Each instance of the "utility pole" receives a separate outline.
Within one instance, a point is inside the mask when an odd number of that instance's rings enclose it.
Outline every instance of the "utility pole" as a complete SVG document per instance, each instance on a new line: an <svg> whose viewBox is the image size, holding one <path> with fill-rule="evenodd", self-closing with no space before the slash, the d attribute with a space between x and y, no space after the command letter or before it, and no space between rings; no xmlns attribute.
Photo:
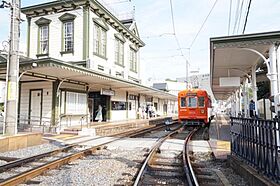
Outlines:
<svg viewBox="0 0 280 186"><path fill-rule="evenodd" d="M189 77L188 71L189 71L188 67L189 63L187 59L186 61L186 87L188 90L189 86L189 80L188 75Z"/></svg>
<svg viewBox="0 0 280 186"><path fill-rule="evenodd" d="M18 85L19 63L19 58L18 54L19 48L20 24L20 0L12 0L11 5L10 3L11 13L10 38L9 53L7 62L6 83L6 95L5 104L4 133L7 135L13 135L17 134L17 129L18 107Z"/></svg>

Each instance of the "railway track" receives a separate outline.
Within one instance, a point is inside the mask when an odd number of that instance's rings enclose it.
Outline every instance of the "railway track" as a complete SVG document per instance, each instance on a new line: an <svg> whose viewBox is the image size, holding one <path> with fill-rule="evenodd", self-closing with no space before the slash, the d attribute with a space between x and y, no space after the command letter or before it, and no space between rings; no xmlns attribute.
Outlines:
<svg viewBox="0 0 280 186"><path fill-rule="evenodd" d="M164 148L164 144L168 146L167 143L171 143L171 146L177 143L176 141L169 141L167 140L177 135L177 139L180 138L178 135L185 136L190 132L187 130L182 131L183 126L182 128L172 131L164 137L160 138L156 144L150 149L149 153L144 162L134 182L134 186L139 185L186 185L186 178L184 172L183 166L182 149L183 149L182 144L178 151L178 146L174 149L169 148L171 147Z"/></svg>
<svg viewBox="0 0 280 186"><path fill-rule="evenodd" d="M0 167L0 174L1 172L0 181L0 186L5 185L16 185L22 183L28 183L28 181L32 183L31 179L46 172L46 171L57 168L63 165L71 162L84 156L92 154L98 150L103 148L106 145L124 138L136 136L141 134L149 132L152 130L158 130L166 126L155 126L142 129L131 130L127 132L120 133L109 136L110 137L118 137L111 140L105 142L98 145L87 148L81 146L80 144L89 141L95 140L96 139L87 140L77 143L65 146L65 147L52 151L34 156L26 158L24 158L9 162L1 166ZM99 139L103 137L97 138Z"/></svg>
<svg viewBox="0 0 280 186"><path fill-rule="evenodd" d="M211 160L212 154L213 153L206 152L205 149L201 151L201 148L193 148L195 145L191 143L193 137L197 134L200 129L196 129L192 131L191 132L185 140L184 150L183 154L186 156L183 156L184 165L184 169L186 174L187 181L187 185L192 186L217 186L230 185L229 183L220 170L211 168L204 163L208 161L209 161L209 157ZM196 136L196 138L204 138L201 136ZM208 144L208 141L206 141L200 140L202 141Z"/></svg>

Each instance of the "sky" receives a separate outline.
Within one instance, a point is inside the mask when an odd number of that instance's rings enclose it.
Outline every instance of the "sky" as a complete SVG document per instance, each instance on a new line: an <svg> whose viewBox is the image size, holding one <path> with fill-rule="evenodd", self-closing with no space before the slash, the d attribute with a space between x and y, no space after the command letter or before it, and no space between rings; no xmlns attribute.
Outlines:
<svg viewBox="0 0 280 186"><path fill-rule="evenodd" d="M186 68L187 60L189 63L189 75L193 71L199 71L200 74L210 72L210 59L209 38L216 37L241 34L243 27L249 0L216 0L186 0L171 0L173 11L174 22L172 22L172 18L170 0L101 0L107 2L112 9L119 13L121 12L126 13L132 11L135 6L135 19L141 39L145 42L146 46L140 49L140 60L144 80L151 79L155 81L163 80L168 78L173 79L186 76ZM280 0L252 0L245 34L252 33L275 31L280 30ZM0 21L1 25L0 32L0 50L5 44L9 35L9 9L0 9ZM26 29L27 31L26 21L21 22L21 42L20 46L24 51L26 44ZM22 7L47 2L49 0L22 0ZM214 4L216 4L203 27L202 25ZM232 2L231 11L231 16L229 16L230 8L230 2ZM173 23L175 29L176 39L174 34ZM243 9L240 8L243 2ZM201 31L197 34L201 27ZM197 39L194 38L198 34ZM25 15L22 15L23 20Z"/></svg>

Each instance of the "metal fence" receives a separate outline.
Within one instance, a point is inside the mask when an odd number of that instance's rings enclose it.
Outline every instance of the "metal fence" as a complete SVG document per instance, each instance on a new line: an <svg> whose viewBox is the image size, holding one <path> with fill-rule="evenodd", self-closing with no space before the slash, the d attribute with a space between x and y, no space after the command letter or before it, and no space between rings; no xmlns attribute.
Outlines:
<svg viewBox="0 0 280 186"><path fill-rule="evenodd" d="M19 115L18 118L18 131L21 132L40 132L44 133L47 132L51 132L51 133L56 131L57 126L51 124L51 118L45 117L40 117L24 115Z"/></svg>
<svg viewBox="0 0 280 186"><path fill-rule="evenodd" d="M270 179L276 182L276 183L280 183L280 147L279 134L280 132L279 128L279 124L280 120L269 120L255 119L239 118L231 117L231 153L241 158L248 164L255 168L258 172L264 174Z"/></svg>
<svg viewBox="0 0 280 186"><path fill-rule="evenodd" d="M54 123L50 117L41 117L25 115L18 115L18 127L17 125L18 132L34 132L51 133L55 133L59 130L60 130L64 127L69 127L73 125L73 126L80 127L81 129L88 124L87 121L87 115L81 115L75 116L77 115L71 116L73 115L64 116L62 115L59 119L55 119ZM3 134L4 122L4 117L0 115L0 134ZM72 121L72 117L76 117L77 121L76 122Z"/></svg>

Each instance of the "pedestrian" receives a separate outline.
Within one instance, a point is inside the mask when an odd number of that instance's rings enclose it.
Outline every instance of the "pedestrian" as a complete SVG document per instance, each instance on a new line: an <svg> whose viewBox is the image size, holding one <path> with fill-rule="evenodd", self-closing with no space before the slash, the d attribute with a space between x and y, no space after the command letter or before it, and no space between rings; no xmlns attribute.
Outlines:
<svg viewBox="0 0 280 186"><path fill-rule="evenodd" d="M250 116L252 119L255 115L255 102L252 100L251 99L249 106Z"/></svg>
<svg viewBox="0 0 280 186"><path fill-rule="evenodd" d="M95 120L97 120L99 122L103 121L102 120L102 107L100 104L98 107L98 111L97 109L96 114Z"/></svg>

